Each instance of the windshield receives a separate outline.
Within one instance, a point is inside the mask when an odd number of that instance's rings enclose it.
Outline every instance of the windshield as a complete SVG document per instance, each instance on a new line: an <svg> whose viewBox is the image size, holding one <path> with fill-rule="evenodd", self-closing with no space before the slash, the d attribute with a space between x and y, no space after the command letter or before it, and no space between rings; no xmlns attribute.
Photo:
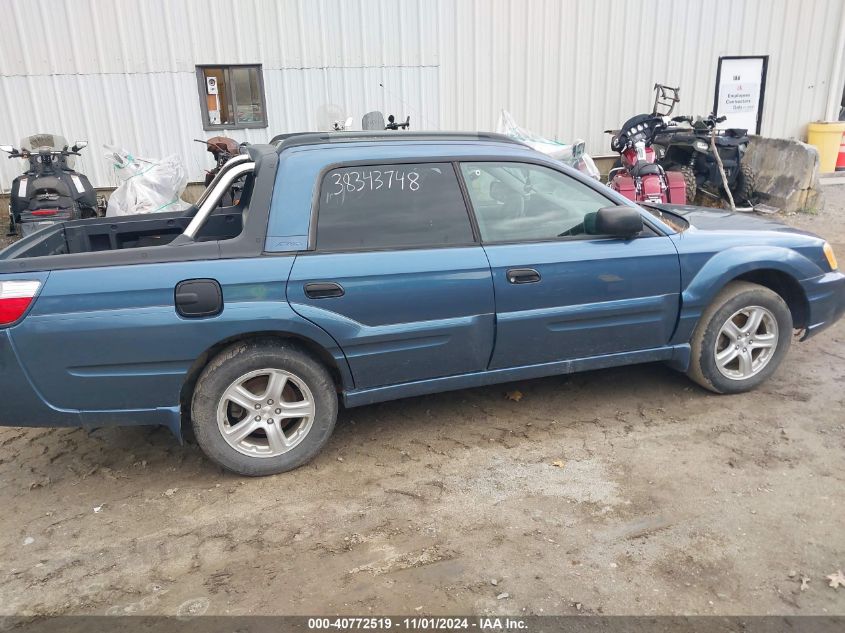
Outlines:
<svg viewBox="0 0 845 633"><path fill-rule="evenodd" d="M34 153L43 147L49 148L52 150L61 150L69 145L68 141L63 137L58 135L47 133L38 133L23 138L20 143L20 149L29 151ZM67 156L65 159L65 165L73 170L75 164L74 156Z"/></svg>
<svg viewBox="0 0 845 633"><path fill-rule="evenodd" d="M49 147L55 150L60 150L69 145L68 141L62 136L46 133L41 133L28 136L23 138L20 143L20 148L32 151L44 147Z"/></svg>

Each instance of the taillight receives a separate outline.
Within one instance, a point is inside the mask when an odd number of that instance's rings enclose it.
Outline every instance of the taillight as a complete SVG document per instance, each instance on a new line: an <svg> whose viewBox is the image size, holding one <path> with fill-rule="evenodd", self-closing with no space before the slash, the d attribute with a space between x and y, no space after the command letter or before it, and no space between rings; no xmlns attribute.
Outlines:
<svg viewBox="0 0 845 633"><path fill-rule="evenodd" d="M30 211L31 215L36 216L52 216L57 214L61 211L58 209L39 209L41 210Z"/></svg>
<svg viewBox="0 0 845 633"><path fill-rule="evenodd" d="M0 326L8 325L15 322L26 312L42 284L38 281L0 281Z"/></svg>

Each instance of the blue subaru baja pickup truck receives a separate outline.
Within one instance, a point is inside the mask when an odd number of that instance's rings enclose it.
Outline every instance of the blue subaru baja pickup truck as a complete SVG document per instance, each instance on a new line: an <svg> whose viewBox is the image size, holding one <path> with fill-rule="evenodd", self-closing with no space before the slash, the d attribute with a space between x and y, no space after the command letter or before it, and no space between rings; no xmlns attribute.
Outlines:
<svg viewBox="0 0 845 633"><path fill-rule="evenodd" d="M208 458L245 476L278 473L306 463L324 446L334 426L340 401L347 407L442 391L627 364L664 361L714 393L738 393L754 388L778 369L796 331L803 340L835 322L845 312L845 280L826 241L769 220L686 206L636 205L597 182L513 140L493 134L401 134L341 133L289 135L273 145L256 145L227 163L194 207L179 213L70 221L41 230L0 252L0 369L3 387L0 424L16 426L166 425L180 438L188 425ZM220 206L236 179L246 179L238 205Z"/></svg>

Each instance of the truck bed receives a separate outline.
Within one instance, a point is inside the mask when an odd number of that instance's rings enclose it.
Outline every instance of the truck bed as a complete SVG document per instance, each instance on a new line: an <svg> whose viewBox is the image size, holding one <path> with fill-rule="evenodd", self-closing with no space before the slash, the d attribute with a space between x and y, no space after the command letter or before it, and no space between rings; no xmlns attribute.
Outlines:
<svg viewBox="0 0 845 633"><path fill-rule="evenodd" d="M181 212L128 216L113 218L98 218L57 223L22 239L0 252L0 271L7 271L40 268L36 259L49 258L51 265L47 268L55 268L56 257L167 246L182 233L196 212L196 207ZM201 243L227 240L237 236L242 231L242 209L235 207L218 208L211 216L196 241ZM24 264L19 260L30 260L27 265L9 266L11 260ZM78 257L68 259L76 261Z"/></svg>
<svg viewBox="0 0 845 633"><path fill-rule="evenodd" d="M196 212L196 207L181 212L128 216L116 218L100 218L63 222L42 230L15 243L0 253L0 260L19 259L37 257L120 250L143 247L167 245L182 233ZM212 241L230 239L238 234L242 228L240 208L235 207L219 208L212 214L197 241Z"/></svg>
<svg viewBox="0 0 845 633"><path fill-rule="evenodd" d="M206 197L213 189L219 201L214 181L197 204L183 211L108 218L99 218L62 222L23 238L0 252L0 275L45 272L60 270L233 258L258 257L263 252L278 163L278 151L270 146L253 146L248 149L255 168L245 175L244 186L237 206L218 206L209 211ZM184 234L202 208L202 223L190 230L190 236ZM232 168L239 168L233 161ZM216 178L225 173L225 168Z"/></svg>

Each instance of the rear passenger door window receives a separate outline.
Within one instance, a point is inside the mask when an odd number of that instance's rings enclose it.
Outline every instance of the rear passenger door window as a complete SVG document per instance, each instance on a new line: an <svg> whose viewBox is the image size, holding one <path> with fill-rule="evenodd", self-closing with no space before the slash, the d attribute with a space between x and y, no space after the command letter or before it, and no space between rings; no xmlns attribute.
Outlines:
<svg viewBox="0 0 845 633"><path fill-rule="evenodd" d="M334 251L420 248L430 246L454 246L474 243L468 214L453 166L449 163L427 163L345 167L329 170L321 181L317 226L317 250Z"/></svg>

